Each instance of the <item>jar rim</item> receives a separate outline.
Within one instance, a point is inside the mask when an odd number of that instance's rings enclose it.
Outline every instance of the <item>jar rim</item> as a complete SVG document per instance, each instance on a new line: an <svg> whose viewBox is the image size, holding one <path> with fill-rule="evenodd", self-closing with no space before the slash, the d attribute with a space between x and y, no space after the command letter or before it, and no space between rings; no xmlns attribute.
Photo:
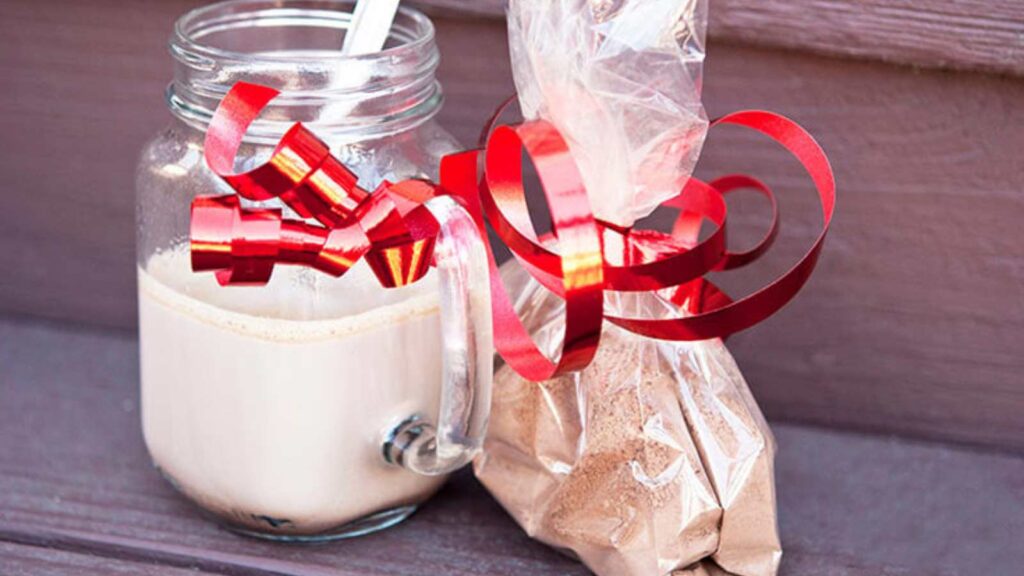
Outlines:
<svg viewBox="0 0 1024 576"><path fill-rule="evenodd" d="M167 90L167 103L173 115L197 126L206 125L229 88L240 81L261 83L282 91L250 129L251 138L281 134L292 122L301 121L326 132L360 134L405 130L435 116L444 98L435 75L440 59L435 40L435 27L428 17L418 10L402 6L388 35L392 45L378 52L351 56L341 53L341 38L351 25L355 0L226 0L192 10L177 20L169 47L176 62L174 79ZM274 35L274 28L282 30L281 35Z"/></svg>
<svg viewBox="0 0 1024 576"><path fill-rule="evenodd" d="M399 6L400 17L412 23L412 30L392 28L391 35L404 41L398 44L373 53L350 55L342 53L340 44L337 51L317 50L314 59L307 53L285 51L273 52L252 52L222 48L201 41L206 35L228 29L254 26L252 14L263 13L315 12L323 17L319 25L329 21L340 30L348 30L351 24L355 0L223 0L188 11L176 21L171 42L172 50L194 57L245 62L285 63L308 62L312 59L331 65L359 62L363 63L406 56L422 51L435 41L435 26L425 14L408 6Z"/></svg>

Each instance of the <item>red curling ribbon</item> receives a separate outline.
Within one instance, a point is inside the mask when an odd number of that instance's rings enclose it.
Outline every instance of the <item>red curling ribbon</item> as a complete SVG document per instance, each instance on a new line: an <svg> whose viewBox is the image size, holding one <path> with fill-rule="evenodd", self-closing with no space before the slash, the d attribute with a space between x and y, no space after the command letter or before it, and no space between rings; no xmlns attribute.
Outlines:
<svg viewBox="0 0 1024 576"><path fill-rule="evenodd" d="M751 263L766 252L778 233L778 206L773 192L761 182L748 176L728 176L708 185L692 177L681 193L663 204L681 210L672 238L652 231L618 230L606 223L598 223L601 231L621 234L622 255L611 254L608 242L602 247L604 290L637 291L674 289L669 298L689 314L675 319L602 317L635 333L664 340L699 340L724 337L760 322L787 304L805 283L815 264L834 213L835 187L832 170L822 149L807 132L790 120L770 112L753 111L730 114L711 125L733 124L757 130L779 143L798 159L814 181L823 208L823 230L809 251L793 268L757 292L735 302L703 276L707 271L732 269ZM483 150L487 160L482 179L476 180L476 156L467 156L456 169L442 170L442 188L468 199L479 196L481 209L502 241L538 282L567 301L566 336L561 353L563 358L593 358L593 337L571 339L568 311L576 296L564 289L586 278L565 265L566 257L547 248L531 225L523 190L520 147L507 145L507 126L492 130ZM565 371L540 353L518 318L492 266L492 298L497 347L503 358L525 378L540 380ZM725 249L726 210L723 195L742 188L753 189L770 200L772 215L768 232L754 248L738 254ZM584 198L560 199L569 205L556 207L547 186L553 181L563 188L583 187L574 165L569 170L551 159L560 157L565 145L554 128L534 132L548 136L549 141L533 141L527 151L535 166L553 217L555 236L561 244L556 208L580 220L593 219ZM707 218L718 226L706 240L698 242L699 225ZM472 170L473 178L461 173ZM562 227L574 220L561 220ZM539 120L527 124L542 125Z"/></svg>
<svg viewBox="0 0 1024 576"><path fill-rule="evenodd" d="M705 308L701 313L674 319L645 319L606 317L610 321L635 333L655 338L671 340L700 340L725 336L748 328L766 319L779 310L793 298L806 282L815 266L834 214L835 198L835 180L830 164L824 152L811 135L793 121L780 115L764 111L745 111L727 115L713 122L711 126L731 124L759 131L784 147L801 163L814 183L821 203L823 218L822 230L808 252L789 270L761 289L739 300L713 308ZM773 221L769 234L761 244L770 243L777 227L777 209L773 200ZM752 261L751 256L739 255L736 260ZM771 192L764 186L761 190L773 199Z"/></svg>
<svg viewBox="0 0 1024 576"><path fill-rule="evenodd" d="M441 162L442 189L461 198L486 238L483 214L487 213L493 226L502 228L506 242L516 242L514 226L494 204L496 196L511 203L510 212L519 225L530 224L522 182L521 154L524 149L542 173L543 189L551 209L552 225L563 252L562 256L549 261L560 269L558 292L566 298L563 344L557 361L550 360L537 346L516 313L502 282L492 250L487 246L488 253L495 346L505 361L524 377L537 382L561 373L581 369L591 362L598 347L601 331L603 300L603 265L599 228L591 213L582 182L565 142L553 127L545 122L529 122L514 127L502 126L493 131L484 155L487 194L480 194L477 173L479 151L472 151L449 156ZM521 246L537 247L538 251L553 256L525 238ZM491 206L483 207L480 200L490 200Z"/></svg>
<svg viewBox="0 0 1024 576"><path fill-rule="evenodd" d="M791 120L766 111L735 112L712 123L712 127L729 123L761 132L787 149L804 167L814 183L822 205L823 229L807 253L789 270L756 292L735 301L704 277L708 272L729 270L749 264L767 252L779 232L779 214L775 195L765 184L749 176L731 175L706 183L691 177L680 193L662 204L679 211L671 234L619 227L594 219L581 178L566 141L550 123L541 120L498 126L498 119L510 100L500 106L483 131L480 148L442 158L440 186L419 179L383 184L371 194L359 187L355 175L330 154L328 147L299 123L285 133L268 162L246 173L234 173L234 163L245 132L278 92L262 86L238 83L222 102L207 133L205 154L210 167L241 196L253 202L278 198L304 219L313 218L317 223L282 218L279 209L243 208L235 195L197 198L192 207L192 258L194 270L215 270L220 283L266 283L275 264L306 265L339 277L364 256L384 287L402 286L420 279L429 267L438 225L423 203L438 194L450 194L461 200L483 233L488 223L536 281L565 300L565 332L561 351L552 359L541 352L518 316L501 280L491 246L487 243L496 346L505 361L524 377L537 381L587 366L596 353L604 319L642 336L668 340L695 340L724 337L762 321L790 301L812 273L834 214L835 180L826 155L810 135ZM742 189L754 191L769 200L772 215L764 236L752 249L733 253L726 247L727 209L724 196ZM627 292L656 291L686 313L671 319L625 318L603 314L604 290ZM533 227L523 189L522 158L524 151L535 166L552 219L552 233L541 237ZM714 231L701 241L699 233L706 220L715 225Z"/></svg>
<svg viewBox="0 0 1024 576"><path fill-rule="evenodd" d="M268 282L275 264L307 265L339 277L364 256L383 287L403 286L419 279L427 272L435 243L437 224L425 209L412 219L405 218L426 198L425 183L396 186L386 181L371 195L358 186L356 176L329 153L329 147L298 122L286 132L267 162L245 173L234 173L234 162L247 130L279 91L263 86L238 82L219 105L206 134L204 153L209 167L241 196L257 202L278 198L303 218L315 218L320 226L281 217L280 211L241 207L237 197L198 198L192 203L192 258L194 271L214 270L221 284L262 284Z"/></svg>
<svg viewBox="0 0 1024 576"><path fill-rule="evenodd" d="M769 187L758 179L745 175L736 174L718 178L709 184L723 195L742 189L754 190L769 201L771 211L770 226L760 241L752 248L746 251L737 253L727 252L724 259L715 269L720 270L728 270L744 266L761 257L771 246L777 236L779 225L779 215L776 197ZM673 235L678 237L684 234L681 222L688 213L682 212L673 229ZM699 229L689 233L699 235ZM695 239L696 235L691 236Z"/></svg>

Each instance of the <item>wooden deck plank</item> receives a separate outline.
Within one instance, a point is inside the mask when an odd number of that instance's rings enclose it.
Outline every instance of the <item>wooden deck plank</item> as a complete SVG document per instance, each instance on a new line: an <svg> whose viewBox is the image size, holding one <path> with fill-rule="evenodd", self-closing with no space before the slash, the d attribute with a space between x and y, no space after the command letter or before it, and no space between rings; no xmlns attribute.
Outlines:
<svg viewBox="0 0 1024 576"><path fill-rule="evenodd" d="M138 424L136 342L130 334L76 329L0 319L0 540L54 546L172 567L193 566L203 570L244 574L338 574L342 575L427 574L586 574L579 565L526 538L468 474L461 474L405 525L369 537L317 547L301 547L257 542L229 534L201 517L149 467ZM781 449L778 470L782 532L787 554L783 576L894 574L931 575L966 573L974 566L986 566L988 576L1016 575L1012 567L1024 565L1024 550L1013 545L1024 526L1024 459L1008 455L977 453L942 446L831 432L788 425L775 425Z"/></svg>
<svg viewBox="0 0 1024 576"><path fill-rule="evenodd" d="M863 58L924 67L978 70L1019 75L1024 74L1024 6L1017 0L712 0L709 12L709 35L715 41L787 48L830 55ZM507 4L506 0L415 0L417 4L441 14L502 18Z"/></svg>
<svg viewBox="0 0 1024 576"><path fill-rule="evenodd" d="M142 574L149 576L202 576L212 573L199 570L197 567L181 568L142 563L115 558L104 557L86 553L78 553L44 547L20 545L0 541L0 567L4 576L135 576Z"/></svg>

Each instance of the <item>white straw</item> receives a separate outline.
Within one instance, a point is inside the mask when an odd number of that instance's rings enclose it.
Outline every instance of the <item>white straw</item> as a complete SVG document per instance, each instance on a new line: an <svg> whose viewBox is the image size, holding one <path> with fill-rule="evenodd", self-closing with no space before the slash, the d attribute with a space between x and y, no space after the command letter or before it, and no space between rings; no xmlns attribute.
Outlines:
<svg viewBox="0 0 1024 576"><path fill-rule="evenodd" d="M372 53L381 51L387 39L399 5L400 0L358 0L350 26L344 40L342 53L346 55L355 55Z"/></svg>

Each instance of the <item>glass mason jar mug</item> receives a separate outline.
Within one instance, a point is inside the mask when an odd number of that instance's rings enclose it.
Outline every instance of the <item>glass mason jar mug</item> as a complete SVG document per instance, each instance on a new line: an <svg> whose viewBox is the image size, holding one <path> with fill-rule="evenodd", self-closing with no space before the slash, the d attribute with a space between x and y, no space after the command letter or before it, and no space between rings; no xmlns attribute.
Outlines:
<svg viewBox="0 0 1024 576"><path fill-rule="evenodd" d="M441 486L445 474L466 463L480 447L490 401L492 340L485 251L470 217L448 197L435 198L426 204L441 225L434 256L436 270L409 287L384 290L363 261L338 280L306 268L279 267L265 287L221 287L212 274L192 272L189 251L190 204L196 196L232 192L205 164L203 136L218 102L238 80L264 84L282 91L247 132L236 168L249 170L269 158L278 140L294 122L303 121L360 180L361 187L372 190L382 181L435 176L441 157L457 149L454 139L434 122L443 98L434 74L439 60L430 21L418 11L402 8L383 52L351 57L340 55L341 42L351 19L352 4L333 0L232 0L189 12L177 22L171 44L176 73L166 95L173 122L145 146L137 173L138 263L143 431L153 461L179 490L237 530L287 541L358 535L398 523ZM293 216L284 205L267 202Z"/></svg>

